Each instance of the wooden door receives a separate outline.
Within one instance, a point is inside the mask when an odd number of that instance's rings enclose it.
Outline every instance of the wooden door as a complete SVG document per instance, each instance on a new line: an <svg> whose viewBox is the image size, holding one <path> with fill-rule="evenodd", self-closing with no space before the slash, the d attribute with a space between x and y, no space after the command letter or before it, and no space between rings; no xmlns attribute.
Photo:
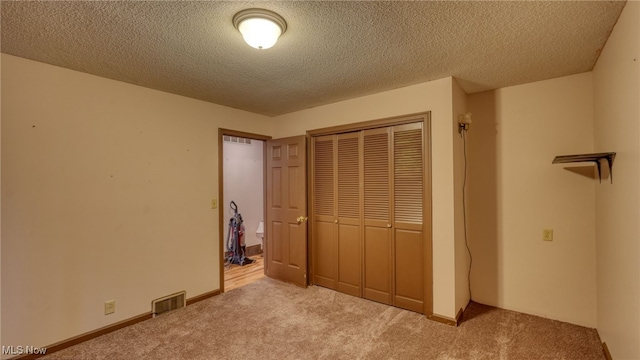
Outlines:
<svg viewBox="0 0 640 360"><path fill-rule="evenodd" d="M425 145L426 137L423 121L329 135L313 136L311 180L313 213L313 284L421 313L431 313L430 274L425 264L430 264L430 211L423 206L429 203L428 170L428 149Z"/></svg>
<svg viewBox="0 0 640 360"><path fill-rule="evenodd" d="M337 135L337 162L334 166L337 170L337 207L336 218L337 248L337 291L360 297L362 296L362 267L361 256L360 197L360 162L360 131Z"/></svg>
<svg viewBox="0 0 640 360"><path fill-rule="evenodd" d="M314 284L333 289L337 289L337 264L336 260L337 256L336 236L334 223L338 220L335 217L336 198L337 194L335 190L334 147L334 135L313 137L312 156L313 160L312 175L312 186L314 190L313 206L314 210L313 228L314 244L313 252Z"/></svg>
<svg viewBox="0 0 640 360"><path fill-rule="evenodd" d="M393 148L393 187L393 218L392 227L394 231L394 295L393 304L399 307L422 313L424 312L424 289L425 285L423 255L424 251L423 220L424 166L423 130L422 122L404 125L394 126L392 130Z"/></svg>
<svg viewBox="0 0 640 360"><path fill-rule="evenodd" d="M393 255L391 219L391 215L390 128L383 128L364 131L363 161L364 193L364 287L363 297L368 299L392 305L392 287Z"/></svg>
<svg viewBox="0 0 640 360"><path fill-rule="evenodd" d="M267 161L266 170L267 176L266 185L267 189L266 236L266 268L267 276L303 287L307 287L307 228L306 189L306 154L305 135L267 141Z"/></svg>
<svg viewBox="0 0 640 360"><path fill-rule="evenodd" d="M326 287L359 297L362 296L362 275L360 211L361 205L360 132L314 137L312 149L313 165L312 174L314 193L314 247L313 251L314 283Z"/></svg>

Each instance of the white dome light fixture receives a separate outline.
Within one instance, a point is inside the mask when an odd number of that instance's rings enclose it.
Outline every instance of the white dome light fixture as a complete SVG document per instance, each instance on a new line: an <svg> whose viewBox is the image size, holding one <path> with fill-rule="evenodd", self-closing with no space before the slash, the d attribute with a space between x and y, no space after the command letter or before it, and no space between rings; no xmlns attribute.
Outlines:
<svg viewBox="0 0 640 360"><path fill-rule="evenodd" d="M239 31L248 45L257 49L267 49L272 47L276 43L278 39L287 29L287 25L284 19L276 13L265 9L252 8L241 11L234 15L233 20L233 24Z"/></svg>

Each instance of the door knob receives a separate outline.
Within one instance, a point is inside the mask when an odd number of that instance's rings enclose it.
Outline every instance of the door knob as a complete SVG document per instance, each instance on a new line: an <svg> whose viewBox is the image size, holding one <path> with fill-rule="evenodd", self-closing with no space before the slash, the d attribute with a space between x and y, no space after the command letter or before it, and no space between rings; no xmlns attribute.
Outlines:
<svg viewBox="0 0 640 360"><path fill-rule="evenodd" d="M339 221L337 219L333 221L335 222L333 223L338 224Z"/></svg>
<svg viewBox="0 0 640 360"><path fill-rule="evenodd" d="M387 224L387 228L391 228L393 226L390 224L391 223Z"/></svg>

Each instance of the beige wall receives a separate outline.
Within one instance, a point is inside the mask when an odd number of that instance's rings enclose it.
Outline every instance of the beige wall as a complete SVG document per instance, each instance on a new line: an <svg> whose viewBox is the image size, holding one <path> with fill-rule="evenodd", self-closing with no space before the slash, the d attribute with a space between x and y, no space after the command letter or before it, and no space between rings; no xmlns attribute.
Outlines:
<svg viewBox="0 0 640 360"><path fill-rule="evenodd" d="M218 211L210 208L211 199L218 196L217 147L217 127L271 135L271 119L262 116L2 54L2 61L2 309L3 345L45 346L149 311L153 299L181 290L193 297L219 288ZM116 314L104 316L104 301L116 299Z"/></svg>
<svg viewBox="0 0 640 360"><path fill-rule="evenodd" d="M452 78L443 79L331 104L280 116L274 119L274 138L305 134L308 130L427 111L431 111L432 148L433 226L433 268L434 314L454 318L456 313L455 300L454 215L453 160L452 111Z"/></svg>
<svg viewBox="0 0 640 360"><path fill-rule="evenodd" d="M464 173L464 148L463 139L458 131L458 125L459 117L467 112L467 95L454 78L452 89L453 107L452 136L453 140L454 170L454 198L455 214L454 218L455 224L455 310L464 309L470 300L468 271L470 258L465 243L465 231L463 197Z"/></svg>
<svg viewBox="0 0 640 360"><path fill-rule="evenodd" d="M593 86L591 72L470 95L467 108L473 113L473 123L469 134L469 236L474 261L471 274L473 299L478 302L591 327L596 326L595 209L594 186L601 188L611 186L593 179L593 165L551 165L553 158L557 155L593 152ZM541 241L543 228L553 228L554 242Z"/></svg>
<svg viewBox="0 0 640 360"><path fill-rule="evenodd" d="M640 359L640 263L638 259L640 255L640 169L640 2L630 1L626 5L594 69L595 151L617 151L613 172L613 184L605 184L596 187L597 300L597 327L602 340L606 342L614 359Z"/></svg>

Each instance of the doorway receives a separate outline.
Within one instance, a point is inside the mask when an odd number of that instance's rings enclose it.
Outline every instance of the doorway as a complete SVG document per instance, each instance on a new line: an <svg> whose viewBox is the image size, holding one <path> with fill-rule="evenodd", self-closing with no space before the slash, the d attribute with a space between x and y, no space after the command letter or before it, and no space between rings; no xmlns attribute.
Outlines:
<svg viewBox="0 0 640 360"><path fill-rule="evenodd" d="M266 142L270 137L261 135L241 132L225 129L219 129L219 201L220 265L220 292L228 291L248 284L264 277L264 237L265 203L265 150ZM238 229L242 229L243 246L239 246L229 228L235 228L234 224L238 225Z"/></svg>

